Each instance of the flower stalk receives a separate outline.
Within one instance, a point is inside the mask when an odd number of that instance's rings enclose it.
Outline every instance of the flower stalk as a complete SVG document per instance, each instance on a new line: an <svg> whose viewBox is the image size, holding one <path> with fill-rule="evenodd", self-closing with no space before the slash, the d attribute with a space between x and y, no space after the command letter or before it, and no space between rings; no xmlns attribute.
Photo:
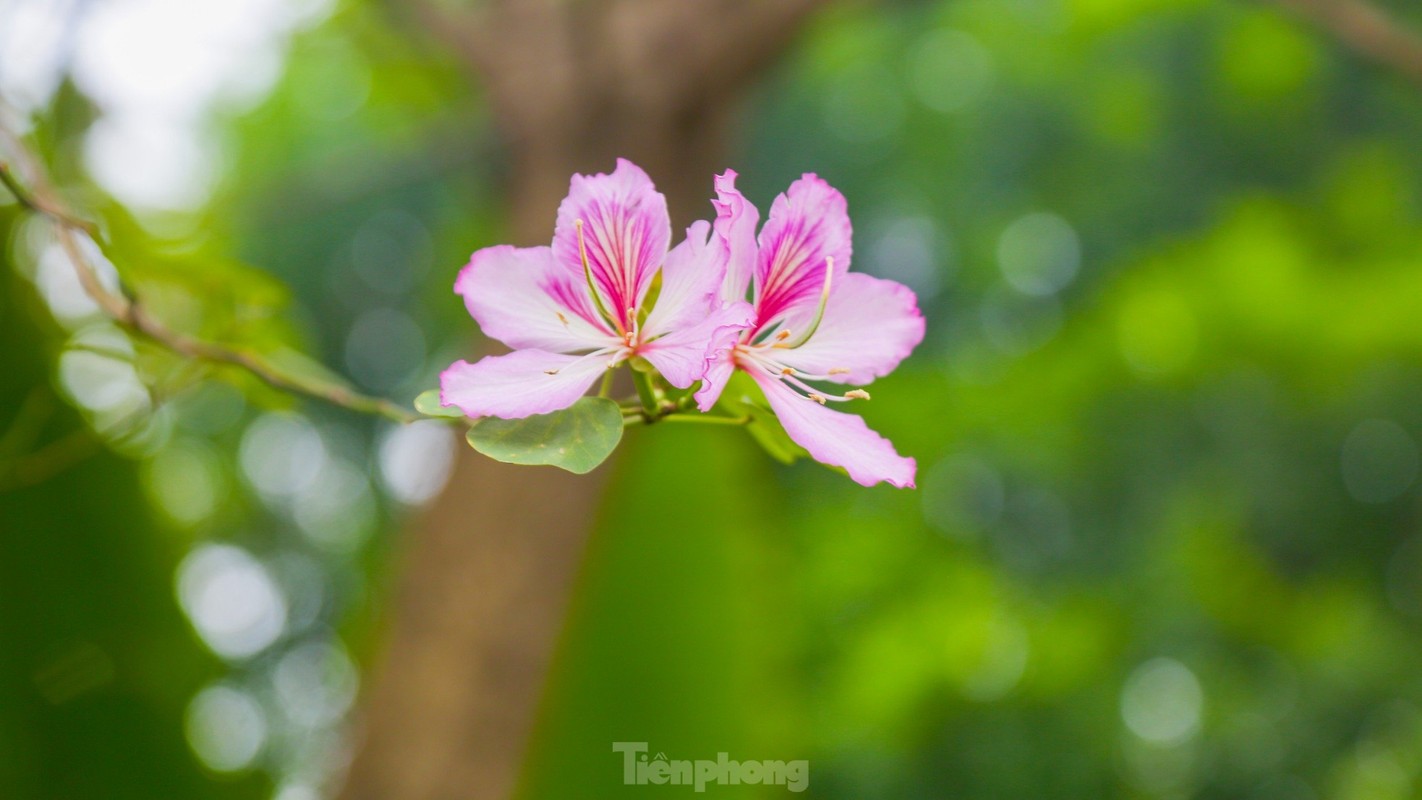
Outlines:
<svg viewBox="0 0 1422 800"><path fill-rule="evenodd" d="M654 422L661 418L665 412L662 406L661 394L654 383L654 378L652 374L634 368L632 371L634 382L643 411L648 423Z"/></svg>

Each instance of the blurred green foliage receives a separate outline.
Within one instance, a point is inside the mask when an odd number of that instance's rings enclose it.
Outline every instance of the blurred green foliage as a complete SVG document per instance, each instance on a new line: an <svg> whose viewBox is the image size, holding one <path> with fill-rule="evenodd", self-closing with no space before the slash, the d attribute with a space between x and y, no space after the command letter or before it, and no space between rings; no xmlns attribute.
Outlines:
<svg viewBox="0 0 1422 800"><path fill-rule="evenodd" d="M585 565L523 780L524 797L622 796L616 741L644 741L673 758L810 759L811 797L996 797L1407 798L1422 792L1422 531L1418 531L1422 374L1422 94L1268 7L1181 0L957 0L837 7L817 21L746 107L731 164L761 209L802 171L816 171L847 194L856 226L854 268L907 282L919 292L930 327L918 354L875 388L865 418L920 463L918 491L864 490L806 461L777 465L734 430L632 429ZM0 795L8 797L253 797L318 784L339 764L354 661L368 657L403 505L378 468L388 429L323 407L290 408L245 381L192 388L180 365L133 342L119 355L152 385L176 381L172 399L149 394L139 405L167 409L139 425L77 398L65 353L126 340L51 316L28 231L5 205L3 330L0 431L34 390L58 401L35 446L97 427L102 453L42 483L0 492ZM409 400L465 348L471 325L448 285L470 249L503 240L498 153L478 94L452 64L365 4L351 3L292 42L283 77L258 108L221 120L226 178L198 216L114 231L116 262L167 319L214 337L307 349L367 390ZM281 627L257 648L203 628L174 568L195 552L281 600ZM69 89L46 120L56 161L77 164L85 103ZM201 744L208 707L262 723L257 753ZM264 479L305 464L345 504L331 509ZM307 687L326 704L289 709L291 687ZM261 565L258 572L213 542L234 543ZM714 787L720 794L775 795L780 789ZM121 212L87 192L112 226ZM300 668L321 653L313 685Z"/></svg>

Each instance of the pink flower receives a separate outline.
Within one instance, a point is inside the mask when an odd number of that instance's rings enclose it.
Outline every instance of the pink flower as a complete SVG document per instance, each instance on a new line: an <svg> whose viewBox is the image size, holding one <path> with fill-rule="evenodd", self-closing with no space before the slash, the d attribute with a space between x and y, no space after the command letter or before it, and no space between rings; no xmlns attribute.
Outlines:
<svg viewBox="0 0 1422 800"><path fill-rule="evenodd" d="M640 168L620 158L612 175L573 176L569 193L559 208L552 247L493 246L475 252L453 287L485 334L514 349L510 354L486 357L474 364L458 361L441 374L441 402L474 417L518 418L564 409L578 400L606 371L637 355L652 363L672 386L688 388L705 373L709 345L719 328L747 325L745 307L723 308L718 299L728 257L724 242L710 237L711 225L703 221L691 225L683 242L669 252L671 231L665 200ZM662 275L654 306L647 299L658 271Z"/></svg>
<svg viewBox="0 0 1422 800"><path fill-rule="evenodd" d="M863 385L892 371L924 337L924 323L912 291L899 283L848 271L851 252L851 226L844 197L816 175L806 174L775 200L757 241L758 210L734 188L735 173L729 170L715 182L718 195L715 230L727 243L729 258L722 290L723 298L733 306L749 296L754 310L752 321L737 334L715 343L715 357L695 398L703 412L715 404L735 368L743 370L757 382L790 438L823 463L843 467L856 482L869 487L883 480L897 487L913 487L916 461L898 455L889 441L868 428L859 416L830 410L829 405L869 397L859 388L835 395L809 382Z"/></svg>

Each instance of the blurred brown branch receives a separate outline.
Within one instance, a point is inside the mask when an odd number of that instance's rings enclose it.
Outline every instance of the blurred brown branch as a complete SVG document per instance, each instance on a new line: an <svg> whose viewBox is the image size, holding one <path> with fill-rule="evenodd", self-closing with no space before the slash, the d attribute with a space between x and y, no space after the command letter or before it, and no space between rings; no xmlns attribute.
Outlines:
<svg viewBox="0 0 1422 800"><path fill-rule="evenodd" d="M99 441L93 433L87 430L76 429L34 451L11 459L0 461L0 492L5 492L42 483L98 453L101 448Z"/></svg>
<svg viewBox="0 0 1422 800"><path fill-rule="evenodd" d="M91 454L97 448L97 440L87 431L74 431L55 441L37 448L32 448L55 410L55 397L45 387L36 387L28 393L0 440L0 492L39 483Z"/></svg>
<svg viewBox="0 0 1422 800"><path fill-rule="evenodd" d="M1392 70L1422 87L1422 37L1413 32L1383 9L1365 0L1272 0L1275 4L1311 21L1353 50L1378 65Z"/></svg>
<svg viewBox="0 0 1422 800"><path fill-rule="evenodd" d="M80 426L38 447L34 447L59 405L58 399L48 387L38 386L29 392L4 434L0 436L0 493L38 485L99 454L105 441L120 442L137 433L151 410L161 405L167 397L181 393L195 384L200 377L198 369L183 370L169 386L150 386L151 407L137 408L101 426ZM124 353L105 354L112 358L124 358Z"/></svg>
<svg viewBox="0 0 1422 800"><path fill-rule="evenodd" d="M367 396L344 386L293 373L278 366L259 354L218 343L207 341L170 328L150 315L134 295L107 288L84 251L79 235L92 236L93 227L77 218L58 198L37 156L13 133L0 126L0 142L24 173L24 181L5 161L0 161L0 180L23 207L48 219L53 225L56 237L69 259L85 292L107 316L123 327L147 338L176 354L192 360L239 367L277 389L325 401L357 412L375 414L403 423L420 419L419 415L386 399Z"/></svg>

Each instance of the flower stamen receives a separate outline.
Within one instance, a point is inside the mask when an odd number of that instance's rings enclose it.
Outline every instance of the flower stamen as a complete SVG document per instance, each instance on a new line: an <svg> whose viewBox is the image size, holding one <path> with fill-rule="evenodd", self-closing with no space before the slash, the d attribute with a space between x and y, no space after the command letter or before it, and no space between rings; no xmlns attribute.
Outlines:
<svg viewBox="0 0 1422 800"><path fill-rule="evenodd" d="M773 344L745 345L741 344L736 346L734 353L737 362L746 369L756 369L769 376L778 379L798 395L822 405L832 402L845 402L861 399L866 400L870 399L869 393L862 389L852 389L841 395L827 393L805 382L807 380L828 380L829 376L803 373L792 367L779 363L771 356L771 351L777 346Z"/></svg>
<svg viewBox="0 0 1422 800"><path fill-rule="evenodd" d="M774 345L781 348L792 349L797 348L805 343L813 336L823 319L830 294L834 269L834 262L833 257L826 257L824 279L816 313L809 326L804 333L792 342Z"/></svg>
<svg viewBox="0 0 1422 800"><path fill-rule="evenodd" d="M629 346L635 346L638 342L640 333L637 318L637 312L635 308L627 308L625 313L626 325L626 331L624 334L624 339Z"/></svg>
<svg viewBox="0 0 1422 800"><path fill-rule="evenodd" d="M606 323L616 329L619 334L626 335L626 329L608 310L594 282L584 240L584 223L583 219L577 219L575 223L580 259L588 289L599 314Z"/></svg>

